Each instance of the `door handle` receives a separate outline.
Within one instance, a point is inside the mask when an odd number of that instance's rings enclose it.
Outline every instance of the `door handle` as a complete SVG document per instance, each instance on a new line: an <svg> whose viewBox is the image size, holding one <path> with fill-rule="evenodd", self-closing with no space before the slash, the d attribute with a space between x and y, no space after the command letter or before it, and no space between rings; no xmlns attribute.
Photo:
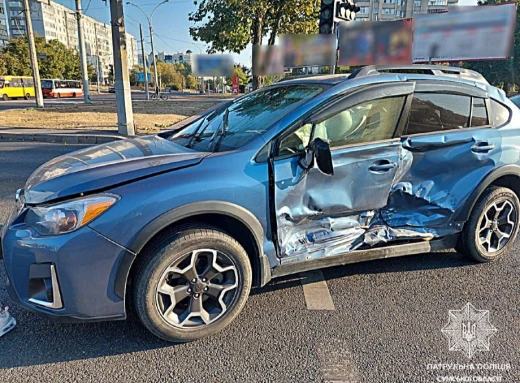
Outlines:
<svg viewBox="0 0 520 383"><path fill-rule="evenodd" d="M383 161L378 161L372 164L369 168L370 171L375 172L381 173L383 172L387 172L392 169L396 167L397 165L396 163L392 163L386 160L381 160Z"/></svg>
<svg viewBox="0 0 520 383"><path fill-rule="evenodd" d="M471 149L474 153L486 153L494 149L496 145L490 144L487 142L479 142L472 146Z"/></svg>

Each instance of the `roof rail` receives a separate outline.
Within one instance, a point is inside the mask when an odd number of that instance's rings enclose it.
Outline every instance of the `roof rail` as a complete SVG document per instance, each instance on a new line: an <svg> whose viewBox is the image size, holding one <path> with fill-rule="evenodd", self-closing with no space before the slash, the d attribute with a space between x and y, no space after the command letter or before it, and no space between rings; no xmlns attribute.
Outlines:
<svg viewBox="0 0 520 383"><path fill-rule="evenodd" d="M353 72L349 77L349 79L373 75L377 75L383 73L419 74L425 74L429 75L455 77L476 81L482 83L489 84L487 80L478 72L462 68L437 65L419 65L374 65L362 67Z"/></svg>

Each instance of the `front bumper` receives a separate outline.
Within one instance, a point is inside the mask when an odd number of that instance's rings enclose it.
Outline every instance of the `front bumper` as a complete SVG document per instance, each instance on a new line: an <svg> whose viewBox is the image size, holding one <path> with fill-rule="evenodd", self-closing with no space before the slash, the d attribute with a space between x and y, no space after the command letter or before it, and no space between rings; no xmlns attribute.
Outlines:
<svg viewBox="0 0 520 383"><path fill-rule="evenodd" d="M121 260L125 254L126 250L88 227L84 227L72 233L50 237L41 237L25 224L17 224L5 230L1 244L8 280L8 292L13 301L25 308L51 318L66 321L94 321L126 318L124 297L119 297L115 292L115 279ZM47 270L54 270L54 277L51 276ZM53 304L44 304L46 298ZM45 290L51 293L45 298ZM54 298L62 302L52 302Z"/></svg>

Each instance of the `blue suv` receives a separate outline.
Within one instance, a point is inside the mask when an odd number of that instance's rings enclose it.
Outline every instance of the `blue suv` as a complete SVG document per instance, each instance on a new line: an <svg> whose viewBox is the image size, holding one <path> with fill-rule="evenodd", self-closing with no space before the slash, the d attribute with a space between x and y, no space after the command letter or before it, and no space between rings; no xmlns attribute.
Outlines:
<svg viewBox="0 0 520 383"><path fill-rule="evenodd" d="M228 325L243 309L252 286L263 286L276 277L335 265L453 248L479 262L497 261L512 245L518 231L520 180L520 112L502 91L489 85L480 74L462 69L439 66L386 67L369 66L348 75L319 76L285 80L223 104L162 134L119 141L82 150L56 158L36 170L16 196L17 206L2 229L2 247L11 298L29 310L61 320L91 321L124 319L130 301L144 325L154 334L169 341L186 342L213 334Z"/></svg>

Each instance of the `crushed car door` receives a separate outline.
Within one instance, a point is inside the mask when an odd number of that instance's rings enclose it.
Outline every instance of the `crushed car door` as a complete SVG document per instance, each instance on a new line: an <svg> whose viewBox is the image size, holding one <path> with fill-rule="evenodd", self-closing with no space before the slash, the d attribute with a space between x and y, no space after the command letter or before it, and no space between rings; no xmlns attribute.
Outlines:
<svg viewBox="0 0 520 383"><path fill-rule="evenodd" d="M395 184L391 192L388 205L382 212L382 218L387 225L393 228L403 228L431 233L435 237L441 237L461 231L463 222L457 222L457 214L476 187L499 162L502 154L500 132L492 127L492 120L489 114L491 102L486 91L477 87L438 81L426 81L417 84L411 107L409 121L403 133L402 143L407 165L399 182Z"/></svg>
<svg viewBox="0 0 520 383"><path fill-rule="evenodd" d="M378 210L386 206L390 190L400 175L402 144L395 134L404 128L415 84L412 81L368 86L350 94L312 116L277 140L273 163L275 211L279 254L286 261L315 258L347 252L363 245L368 229L377 223ZM308 144L321 140L329 143L334 174L324 174L317 165L309 166L302 165L302 161L309 153ZM376 236L386 236L378 232Z"/></svg>

